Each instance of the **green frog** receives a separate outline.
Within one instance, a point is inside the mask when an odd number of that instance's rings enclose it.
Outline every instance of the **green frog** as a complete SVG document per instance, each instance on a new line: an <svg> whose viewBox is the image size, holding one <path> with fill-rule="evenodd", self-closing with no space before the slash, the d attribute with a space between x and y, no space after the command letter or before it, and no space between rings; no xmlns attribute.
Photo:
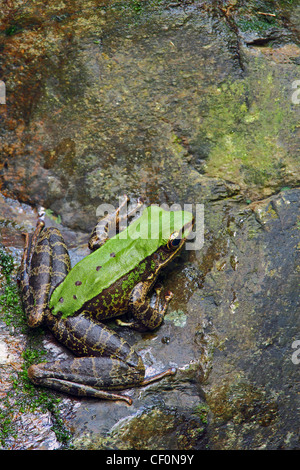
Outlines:
<svg viewBox="0 0 300 470"><path fill-rule="evenodd" d="M161 270L170 263L182 248L193 226L193 215L186 211L167 211L153 205L145 208L140 217L132 221L124 229L124 217L120 211L129 201L126 195L117 210L101 219L90 237L89 248L93 251L71 269L69 254L61 233L54 227L45 228L43 221L39 220L32 236L25 234L25 245L21 268L21 291L23 304L29 326L33 328L45 323L59 341L73 352L78 357L33 365L28 370L28 376L34 384L48 387L69 394L115 400L123 400L131 404L131 398L115 391L136 386L142 386L177 372L173 367L151 377L145 377L145 367L141 357L128 342L106 325L102 321L128 313L131 318L125 322L119 319L119 324L142 331L153 330L161 325L173 293L167 292L162 306L160 306L161 288L157 286L155 305L151 304L149 295ZM140 200L129 216L144 204ZM110 236L113 226L117 233Z"/></svg>

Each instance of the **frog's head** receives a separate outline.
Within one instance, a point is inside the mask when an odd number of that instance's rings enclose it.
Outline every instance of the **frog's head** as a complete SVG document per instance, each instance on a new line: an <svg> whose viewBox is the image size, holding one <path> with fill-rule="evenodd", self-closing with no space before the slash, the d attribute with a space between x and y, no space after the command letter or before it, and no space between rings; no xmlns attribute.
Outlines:
<svg viewBox="0 0 300 470"><path fill-rule="evenodd" d="M164 244L164 249L170 252L179 251L183 246L186 240L190 234L192 230L194 223L194 218L192 213L185 211L164 211L162 218L162 226L163 224L162 236L169 235L168 238L162 238Z"/></svg>
<svg viewBox="0 0 300 470"><path fill-rule="evenodd" d="M148 221L151 217L151 222L148 226L148 231L151 226L151 241L153 257L158 268L161 268L167 264L180 252L193 228L194 222L194 218L192 212L182 211L167 211L156 206L151 206L147 208L148 216ZM156 240L156 245L155 247L154 240Z"/></svg>
<svg viewBox="0 0 300 470"><path fill-rule="evenodd" d="M168 260L172 259L179 252L180 252L188 237L192 231L194 224L194 218L192 212L182 211L174 211L169 213L171 222L170 226L171 230L170 231L169 238L164 240L164 244L162 246L163 250L169 255Z"/></svg>

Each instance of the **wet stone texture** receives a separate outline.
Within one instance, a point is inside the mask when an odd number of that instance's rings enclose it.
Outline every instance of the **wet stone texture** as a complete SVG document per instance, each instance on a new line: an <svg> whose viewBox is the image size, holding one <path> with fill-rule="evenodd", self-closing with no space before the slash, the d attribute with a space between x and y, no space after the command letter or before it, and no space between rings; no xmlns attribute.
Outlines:
<svg viewBox="0 0 300 470"><path fill-rule="evenodd" d="M292 360L292 343L298 338L299 329L299 190L292 190L253 205L242 214L236 213L234 219L230 219L228 226L230 244L226 256L221 258L206 277L202 294L208 299L204 308L212 317L220 346L214 352L213 367L205 388L207 401L213 414L213 423L210 436L214 448L262 448L296 448L298 444L298 428L299 370Z"/></svg>
<svg viewBox="0 0 300 470"><path fill-rule="evenodd" d="M6 2L0 14L1 75L6 84L6 104L0 104L0 211L1 245L16 259L11 285L15 285L23 245L22 231L33 231L39 212L46 212L46 224L59 225L70 249L72 264L88 254L86 243L100 203L116 204L122 194L145 197L151 203L204 203L204 247L199 251L184 251L159 278L164 288L175 293L163 326L153 333L140 334L112 324L142 355L149 375L175 365L178 374L143 388L125 391L134 400L131 407L121 402L66 398L54 406L53 400L61 395L52 393L37 392L44 399L34 409L28 405L28 394L21 380L29 346L34 350L32 333L16 320L8 322L8 309L21 313L8 297L5 270L1 266L0 303L0 397L0 440L2 448L55 449L70 446L80 449L299 449L299 366L293 345L299 338L299 260L300 238L299 96L293 84L299 77L299 7L296 2L242 1L210 2L186 1L82 1L24 2L20 0ZM71 356L47 333L41 333L39 343L49 359ZM33 433L33 423L42 431ZM27 404L20 408L21 397Z"/></svg>

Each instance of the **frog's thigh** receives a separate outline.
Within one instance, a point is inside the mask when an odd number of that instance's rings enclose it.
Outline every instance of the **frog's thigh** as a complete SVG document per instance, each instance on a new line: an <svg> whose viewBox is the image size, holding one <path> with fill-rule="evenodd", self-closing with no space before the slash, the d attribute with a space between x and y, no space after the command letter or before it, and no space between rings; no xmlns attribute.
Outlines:
<svg viewBox="0 0 300 470"><path fill-rule="evenodd" d="M134 367L139 367L140 363L140 358L131 345L118 334L103 324L94 320L91 315L86 312L74 317L69 317L65 319L57 320L53 315L49 314L47 318L47 324L57 339L63 344L71 350L78 356L106 356L110 358L115 358L123 361Z"/></svg>
<svg viewBox="0 0 300 470"><path fill-rule="evenodd" d="M34 241L34 246L30 262L28 267L29 273L29 289L31 302L26 305L24 301L25 299L23 295L23 301L29 327L38 327L43 322L44 316L44 312L48 302L48 296L50 287L51 275L51 269L52 257L51 248L49 241L47 229L46 229L39 235L37 241L35 238L36 231L33 237ZM36 232L41 226L43 225L38 225Z"/></svg>
<svg viewBox="0 0 300 470"><path fill-rule="evenodd" d="M144 371L131 366L124 362L119 360L105 357L84 357L67 360L60 360L53 362L40 364L31 366L28 370L28 375L30 379L34 384L44 386L67 393L78 396L88 396L113 400L124 400L131 404L131 400L128 397L111 392L111 390L125 388L137 385L143 382L144 376Z"/></svg>
<svg viewBox="0 0 300 470"><path fill-rule="evenodd" d="M45 229L41 232L44 226L43 222L39 222L33 235L29 251L29 237L26 235L26 243L24 253L22 260L21 275L22 300L27 318L30 327L37 327L43 322L45 309L48 303L49 294L55 287L60 282L65 278L70 269L70 260L67 248L60 232L56 229L52 227Z"/></svg>

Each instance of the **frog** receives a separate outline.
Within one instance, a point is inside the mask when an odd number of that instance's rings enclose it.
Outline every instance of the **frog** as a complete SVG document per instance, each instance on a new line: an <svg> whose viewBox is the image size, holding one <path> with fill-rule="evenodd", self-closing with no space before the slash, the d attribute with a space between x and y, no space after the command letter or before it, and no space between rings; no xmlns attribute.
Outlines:
<svg viewBox="0 0 300 470"><path fill-rule="evenodd" d="M25 232L25 245L21 263L20 285L22 302L29 327L34 328L45 325L59 342L72 352L75 357L30 365L27 374L33 384L78 397L91 397L109 400L122 400L131 405L133 399L120 391L134 387L142 387L162 378L176 374L176 368L171 367L151 376L146 376L146 368L141 356L117 331L106 323L114 319L122 327L128 327L142 332L156 330L162 323L173 294L167 291L162 302L161 296L162 286L155 283L161 271L180 253L194 225L193 213L185 211L168 211L156 205L145 206L138 218L134 216L144 205L140 198L131 212L122 211L130 199L125 195L117 209L99 219L90 237L88 245L91 252L71 268L70 255L60 230L56 227L46 227L44 221L39 218L32 236ZM125 321L119 318L126 314L131 317ZM129 224L123 223L126 216Z"/></svg>

